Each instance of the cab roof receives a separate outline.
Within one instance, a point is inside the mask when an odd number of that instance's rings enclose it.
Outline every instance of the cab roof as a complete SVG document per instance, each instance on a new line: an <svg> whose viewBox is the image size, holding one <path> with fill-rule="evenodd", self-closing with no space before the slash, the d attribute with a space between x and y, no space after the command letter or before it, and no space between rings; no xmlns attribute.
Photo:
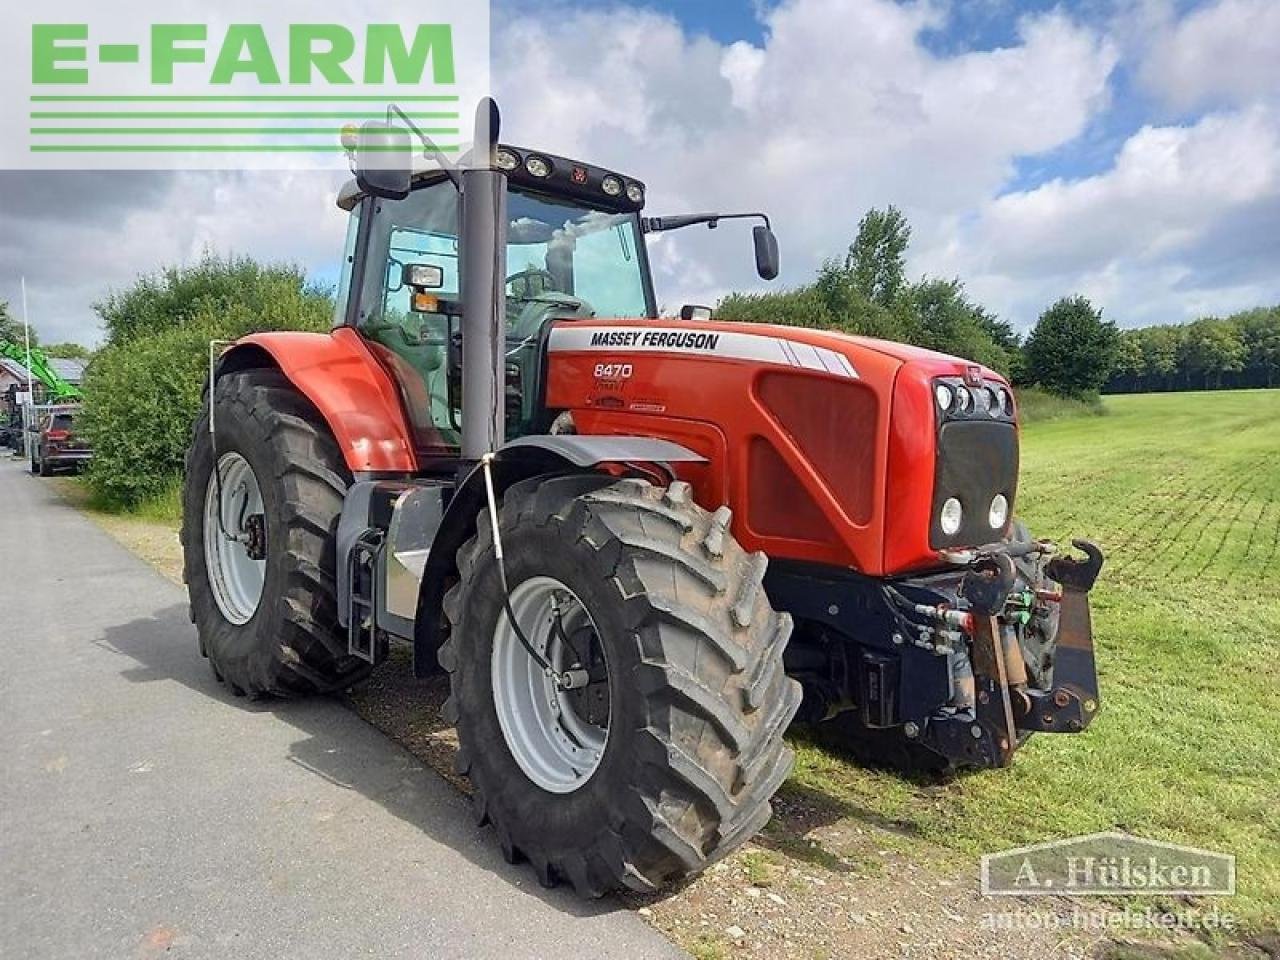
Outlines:
<svg viewBox="0 0 1280 960"><path fill-rule="evenodd" d="M597 166L518 146L500 145L496 148L499 156L507 155L512 166L506 171L511 183L523 188L587 201L599 209L622 213L638 212L644 207L645 185L634 178ZM411 182L416 185L439 180L447 175L438 158L418 154L415 158ZM352 178L338 191L337 206L350 212L365 196L356 179ZM548 172L536 177L528 168L542 169L534 160L544 161ZM461 155L464 163L470 150Z"/></svg>

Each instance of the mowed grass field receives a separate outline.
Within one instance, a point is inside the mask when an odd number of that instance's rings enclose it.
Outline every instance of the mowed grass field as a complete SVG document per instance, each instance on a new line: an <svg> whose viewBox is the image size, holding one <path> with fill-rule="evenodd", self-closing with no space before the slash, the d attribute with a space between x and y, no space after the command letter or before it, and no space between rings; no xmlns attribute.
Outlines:
<svg viewBox="0 0 1280 960"><path fill-rule="evenodd" d="M1019 754L1010 770L976 772L939 785L913 783L894 776L850 767L818 748L803 746L792 786L816 788L966 856L1112 828L1159 840L1208 847L1238 856L1238 895L1217 902L1256 932L1280 926L1280 390L1108 397L1105 415L1027 425L1024 431L1022 478L1017 507L1038 537L1086 536L1101 544L1108 558L1094 592L1094 625L1104 711L1086 733L1078 736L1037 736Z"/></svg>

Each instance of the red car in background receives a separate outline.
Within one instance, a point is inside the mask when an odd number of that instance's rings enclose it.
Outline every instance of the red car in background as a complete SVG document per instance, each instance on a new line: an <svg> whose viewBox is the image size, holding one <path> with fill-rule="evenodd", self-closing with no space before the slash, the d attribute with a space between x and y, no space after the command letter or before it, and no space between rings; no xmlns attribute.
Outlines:
<svg viewBox="0 0 1280 960"><path fill-rule="evenodd" d="M92 458L92 451L88 443L82 440L74 431L75 411L71 409L52 410L43 416L37 425L31 428L39 433L32 448L31 471L45 477L50 476L57 470L78 470Z"/></svg>

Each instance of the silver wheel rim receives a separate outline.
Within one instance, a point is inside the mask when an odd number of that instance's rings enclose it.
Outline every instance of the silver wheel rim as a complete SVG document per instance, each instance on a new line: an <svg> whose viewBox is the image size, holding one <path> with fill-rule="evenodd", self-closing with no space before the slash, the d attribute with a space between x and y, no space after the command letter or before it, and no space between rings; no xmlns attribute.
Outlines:
<svg viewBox="0 0 1280 960"><path fill-rule="evenodd" d="M204 530L205 559L214 598L221 613L231 624L242 625L250 620L258 608L264 588L266 561L250 555L248 518L264 515L263 497L253 469L239 453L229 452L219 457L218 466L221 477L221 500L216 476L211 472L205 499Z"/></svg>
<svg viewBox="0 0 1280 960"><path fill-rule="evenodd" d="M504 612L500 613L493 640L492 681L496 711L508 747L523 772L539 787L556 794L572 793L586 783L598 768L608 742L609 710L608 669L593 619L577 596L561 582L551 577L533 577L519 584L511 594L511 606L525 636L558 673L587 667L592 681L581 690L564 690L542 670L521 643ZM567 648L555 626L557 607L564 635L571 641Z"/></svg>

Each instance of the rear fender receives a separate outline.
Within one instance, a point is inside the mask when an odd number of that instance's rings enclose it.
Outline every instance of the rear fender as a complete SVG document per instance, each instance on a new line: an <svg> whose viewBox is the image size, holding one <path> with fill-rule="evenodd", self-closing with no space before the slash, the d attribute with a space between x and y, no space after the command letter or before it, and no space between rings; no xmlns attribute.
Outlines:
<svg viewBox="0 0 1280 960"><path fill-rule="evenodd" d="M217 375L264 366L276 366L317 409L329 427L352 474L412 474L417 468L412 437L395 383L354 330L341 327L328 334L297 332L273 332L253 334L241 339L220 356Z"/></svg>
<svg viewBox="0 0 1280 960"><path fill-rule="evenodd" d="M569 435L537 435L514 439L494 455L492 470L495 492L498 501L509 486L531 477L572 472L593 472L608 464L660 464L705 462L705 458L681 445L661 439L644 437ZM442 641L443 596L458 574L455 556L462 545L475 534L477 517L487 502L483 469L476 465L457 487L438 526L422 576L414 633L414 669L416 677L428 676L436 666L436 653Z"/></svg>

